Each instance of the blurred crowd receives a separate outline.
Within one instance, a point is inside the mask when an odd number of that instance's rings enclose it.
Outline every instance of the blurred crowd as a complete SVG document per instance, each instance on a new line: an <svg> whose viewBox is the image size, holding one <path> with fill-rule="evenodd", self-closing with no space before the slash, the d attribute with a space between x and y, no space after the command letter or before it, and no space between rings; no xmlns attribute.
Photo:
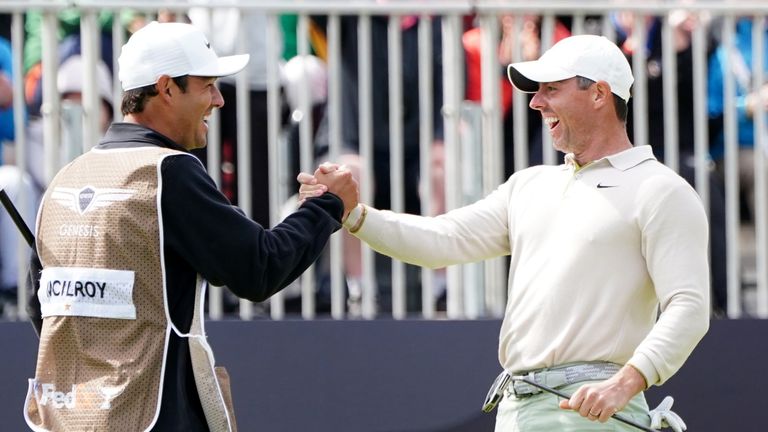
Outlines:
<svg viewBox="0 0 768 432"><path fill-rule="evenodd" d="M598 33L609 27L632 65L642 64L647 78L647 139L659 159L665 159L665 117L678 116L679 173L694 184L694 106L692 31L699 25L707 28L707 104L708 120L712 283L714 316L722 316L726 308L723 120L725 111L724 88L727 76L736 77L741 218L747 224L754 221L754 157L763 157L754 151L753 114L767 104L768 87L752 77L754 58L762 58L768 73L768 52L759 57L752 51L753 17L737 17L733 49L726 48L721 41L721 22L704 14L676 11L666 16L649 16L638 26L632 13L624 12L587 17L580 31ZM261 225L270 226L267 85L267 17L259 12L232 8L191 8L185 13L159 10L151 14L129 10L116 14L106 10L98 15L101 49L95 82L84 83L84 64L81 55L80 12L74 8L59 11L57 88L61 102L59 167L96 143L82 143L82 94L84 85L96 86L101 103L100 124L103 132L114 119L115 105L113 58L113 22L118 19L126 37L151 20L190 22L212 35L211 42L219 56L239 52L243 42L252 56L246 74L247 92L238 92L235 78L218 80L226 104L220 111L220 166L207 168L218 172L221 190L236 205L241 201L238 167L250 166L249 213ZM443 47L440 17L429 17L433 50L430 60L432 105L431 179L420 178L419 51L420 16L400 17L398 39L387 38L392 27L387 16L372 16L370 56L373 87L371 97L373 144L372 165L373 207L390 209L391 142L402 141L404 211L419 214L426 199L433 214L444 212ZM24 130L14 128L9 15L0 15L0 181L13 200L23 194L33 203L24 216L31 227L38 201L48 182L43 161L42 34L43 17L41 11L26 12L23 60ZM281 15L281 84L280 145L286 148L288 172L297 174L302 167L300 122L311 118L312 166L326 159L329 149L327 16L311 16L306 34L311 54L299 56L298 15ZM571 16L557 16L551 35L543 35L540 15L498 15L497 66L503 127L504 175L509 177L517 167L543 163L546 150L540 117L527 115L523 126L513 113L513 89L506 79L506 66L518 55L523 61L539 58L544 40L551 44L575 32ZM359 42L357 16L340 17L342 156L335 158L348 166L359 176L366 165L360 157ZM16 229L4 213L0 218L0 306L7 317L15 314L18 270L27 260L18 254ZM476 16L466 16L462 22L464 101L477 104L482 101L482 32ZM389 39L400 41L402 56L402 137L391 137L388 48ZM344 232L344 269L349 315L359 314L362 277L360 244ZM663 79L667 75L662 60L662 20L668 19L672 30L677 82L677 113L665 113ZM390 261L377 255L376 272L379 311L391 309ZM319 312L330 310L330 271L327 257L317 264L316 303ZM422 295L419 269L406 266L408 311L420 311ZM514 128L526 127L527 160L514 162ZM445 307L445 273L437 270L433 289L439 309ZM22 133L26 138L25 167L17 166L14 140ZM286 291L287 311L300 311L299 289ZM237 119L238 98L249 97L248 119ZM635 125L631 98L628 126L632 138ZM234 312L238 304L232 298L225 302L226 312ZM250 123L250 134L239 134L238 123ZM238 150L248 147L248 160L238 162ZM422 193L424 182L430 182L430 197ZM294 199L287 201L283 212L291 211ZM297 182L286 186L291 193L298 190ZM207 153L203 151L196 155L207 164ZM642 27L644 35L633 34Z"/></svg>

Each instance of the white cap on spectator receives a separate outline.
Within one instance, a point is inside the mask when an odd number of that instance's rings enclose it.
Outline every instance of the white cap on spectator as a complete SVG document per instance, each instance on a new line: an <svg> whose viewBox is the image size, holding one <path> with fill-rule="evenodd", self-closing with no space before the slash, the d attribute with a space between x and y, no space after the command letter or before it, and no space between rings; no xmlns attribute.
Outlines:
<svg viewBox="0 0 768 432"><path fill-rule="evenodd" d="M537 60L510 64L508 68L508 77L514 86L524 92L532 93L538 91L539 83L546 82L555 82L579 76L595 81L604 81L609 84L612 92L628 102L630 96L630 89L634 81L630 65L622 52L617 45L603 36L589 35L579 35L562 39L548 50Z"/></svg>
<svg viewBox="0 0 768 432"><path fill-rule="evenodd" d="M327 97L327 68L325 63L317 57L312 55L301 56L297 55L290 59L282 68L286 98L292 111L299 109L299 103L301 87L301 82L308 82L308 86L310 97L310 105L321 103L326 101Z"/></svg>
<svg viewBox="0 0 768 432"><path fill-rule="evenodd" d="M119 67L119 78L124 91L142 87L156 83L158 78L163 75L174 77L186 75L206 77L220 77L234 74L242 70L248 64L249 54L218 57L202 31L192 25L183 23L164 23L152 22L133 34L123 47L118 61Z"/></svg>
<svg viewBox="0 0 768 432"><path fill-rule="evenodd" d="M80 55L72 55L64 61L64 62L59 68L57 76L57 87L59 94L63 95L69 93L83 93L83 87L85 65ZM103 61L99 60L96 67L96 83L99 97L111 105L113 101L111 74L106 65Z"/></svg>

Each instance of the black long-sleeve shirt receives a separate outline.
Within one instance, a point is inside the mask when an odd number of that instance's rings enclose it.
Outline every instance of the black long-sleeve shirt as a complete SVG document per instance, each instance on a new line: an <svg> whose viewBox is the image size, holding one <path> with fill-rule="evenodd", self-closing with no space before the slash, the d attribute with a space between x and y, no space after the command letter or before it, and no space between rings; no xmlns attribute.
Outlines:
<svg viewBox="0 0 768 432"><path fill-rule="evenodd" d="M221 194L198 159L185 155L165 157L161 166L162 193L161 204L168 305L171 320L181 332L188 332L193 318L196 280L198 274L213 284L226 286L239 297L255 301L263 301L290 283L317 259L331 234L340 228L344 204L336 195L328 194L306 201L298 210L272 229L266 229L251 220ZM207 431L208 427L197 393L187 341L171 331L159 418L153 431ZM163 135L140 125L115 122L98 145L99 149L133 148L143 146L159 146L185 151ZM32 265L31 292L36 294L39 284L39 260L35 254ZM30 314L39 332L41 323L38 299L34 295L30 302Z"/></svg>

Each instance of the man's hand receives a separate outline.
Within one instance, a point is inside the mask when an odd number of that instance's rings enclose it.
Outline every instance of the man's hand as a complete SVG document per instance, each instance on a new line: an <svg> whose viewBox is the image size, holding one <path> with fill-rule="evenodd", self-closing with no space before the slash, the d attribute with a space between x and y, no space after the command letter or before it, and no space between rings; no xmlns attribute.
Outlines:
<svg viewBox="0 0 768 432"><path fill-rule="evenodd" d="M299 205L303 204L308 198L320 196L328 190L327 186L322 184L318 183L316 178L311 173L300 172L297 177L297 181L300 183L299 196Z"/></svg>
<svg viewBox="0 0 768 432"><path fill-rule="evenodd" d="M612 415L624 408L629 401L637 394L646 388L645 378L632 366L626 365L612 377L602 382L586 384L581 387L573 394L569 400L560 401L560 408L578 411L580 415L594 421L606 422Z"/></svg>
<svg viewBox="0 0 768 432"><path fill-rule="evenodd" d="M312 174L304 172L300 172L297 177L297 181L300 183L299 196L299 205L306 201L306 199L322 195L323 194L328 191L328 187L324 184L319 183L316 177ZM321 164L316 171L321 171L324 173L329 173L340 168L340 166L326 161L325 163Z"/></svg>
<svg viewBox="0 0 768 432"><path fill-rule="evenodd" d="M300 202L312 197L321 195L327 191L332 193L340 197L344 204L344 214L341 221L345 220L350 211L357 206L359 199L359 191L358 184L352 175L351 171L344 166L340 166L329 162L325 162L319 166L312 176L307 173L300 173L296 179L301 183L299 192Z"/></svg>

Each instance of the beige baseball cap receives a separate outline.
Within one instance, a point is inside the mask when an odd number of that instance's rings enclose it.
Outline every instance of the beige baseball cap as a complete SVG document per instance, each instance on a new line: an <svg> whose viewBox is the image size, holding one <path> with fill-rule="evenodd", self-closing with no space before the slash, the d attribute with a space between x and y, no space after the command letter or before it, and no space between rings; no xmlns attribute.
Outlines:
<svg viewBox="0 0 768 432"><path fill-rule="evenodd" d="M589 35L579 35L562 39L545 52L538 60L515 63L510 64L507 70L509 79L514 86L524 92L533 93L537 91L540 83L545 82L555 82L579 76L595 81L606 81L610 86L612 92L628 102L630 96L630 89L634 81L630 65L618 46L603 36Z"/></svg>
<svg viewBox="0 0 768 432"><path fill-rule="evenodd" d="M133 34L122 48L118 63L118 76L124 91L142 87L156 83L158 78L163 75L174 77L188 75L206 77L221 77L234 74L242 70L249 62L249 54L218 57L202 31L193 25L184 23L159 23L153 21Z"/></svg>

